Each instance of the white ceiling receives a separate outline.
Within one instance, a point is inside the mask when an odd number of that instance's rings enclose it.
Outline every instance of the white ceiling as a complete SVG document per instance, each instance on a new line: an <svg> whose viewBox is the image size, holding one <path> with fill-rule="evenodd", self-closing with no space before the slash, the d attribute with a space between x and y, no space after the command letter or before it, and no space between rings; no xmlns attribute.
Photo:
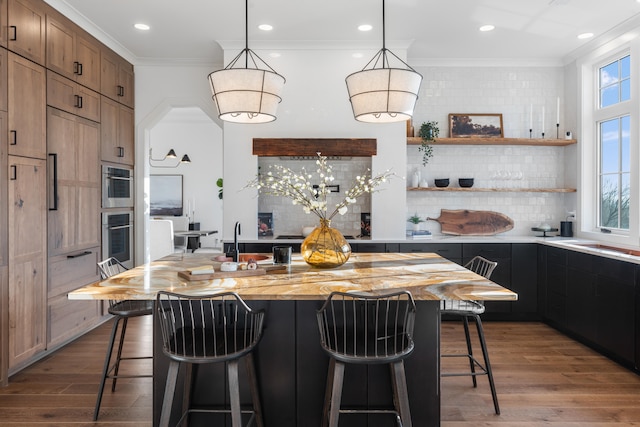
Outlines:
<svg viewBox="0 0 640 427"><path fill-rule="evenodd" d="M454 59L477 60L519 60L560 62L569 54L589 42L575 37L587 31L606 38L607 31L640 14L640 2L633 0L386 0L386 37L389 48L394 41L412 41L407 53L409 63L423 63ZM222 64L222 50L218 42L245 41L245 2L241 0L46 0L55 7L82 15L126 50L138 61L172 61ZM382 47L382 0L249 0L249 48L259 43L261 47L284 48L288 43L331 44L358 47L367 44ZM151 31L142 32L133 28L135 22L143 22L151 26ZM495 31L482 33L477 30L483 23L496 25ZM374 30L365 33L358 31L357 26L364 23L373 24ZM269 23L275 28L269 32L258 30L257 24Z"/></svg>

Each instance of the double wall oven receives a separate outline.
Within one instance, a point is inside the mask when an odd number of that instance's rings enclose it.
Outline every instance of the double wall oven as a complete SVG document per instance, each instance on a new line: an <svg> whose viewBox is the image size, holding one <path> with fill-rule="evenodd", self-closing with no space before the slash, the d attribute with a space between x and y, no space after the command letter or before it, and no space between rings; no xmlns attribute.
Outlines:
<svg viewBox="0 0 640 427"><path fill-rule="evenodd" d="M102 165L102 255L103 259L114 257L129 268L133 268L134 252L134 214L133 210L134 202L134 191L133 170L127 167Z"/></svg>

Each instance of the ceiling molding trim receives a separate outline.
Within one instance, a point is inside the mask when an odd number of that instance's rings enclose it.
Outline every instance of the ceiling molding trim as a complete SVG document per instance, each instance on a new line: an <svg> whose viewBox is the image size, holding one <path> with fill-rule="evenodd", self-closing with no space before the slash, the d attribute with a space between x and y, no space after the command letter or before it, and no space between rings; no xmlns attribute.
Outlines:
<svg viewBox="0 0 640 427"><path fill-rule="evenodd" d="M130 51L108 34L106 33L92 21L78 11L63 0L43 0L48 4L59 12L61 13L101 42L108 47L134 65L137 63L137 57Z"/></svg>
<svg viewBox="0 0 640 427"><path fill-rule="evenodd" d="M431 58L427 59L423 58L409 58L408 63L413 67L562 67L564 64L561 59L549 58Z"/></svg>
<svg viewBox="0 0 640 427"><path fill-rule="evenodd" d="M590 41L579 48L573 51L564 57L564 64L566 65L579 59L588 56L594 52L603 48L608 49L609 47L613 49L620 44L627 43L636 38L640 35L639 29L640 25L640 14L637 14Z"/></svg>
<svg viewBox="0 0 640 427"><path fill-rule="evenodd" d="M210 60L199 59L195 58L167 58L145 57L137 57L135 64L139 66L174 67L183 67L194 66L206 68L219 69L225 66L221 63L216 63Z"/></svg>

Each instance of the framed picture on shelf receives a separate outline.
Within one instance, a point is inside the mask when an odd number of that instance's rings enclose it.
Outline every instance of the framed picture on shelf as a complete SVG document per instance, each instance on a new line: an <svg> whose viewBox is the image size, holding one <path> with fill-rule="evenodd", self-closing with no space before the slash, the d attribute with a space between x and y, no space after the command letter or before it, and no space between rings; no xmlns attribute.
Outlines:
<svg viewBox="0 0 640 427"><path fill-rule="evenodd" d="M451 138L469 138L473 137L480 138L504 138L502 114L465 114L459 113L457 114L449 114L449 130Z"/></svg>
<svg viewBox="0 0 640 427"><path fill-rule="evenodd" d="M150 216L183 216L183 175L150 175Z"/></svg>

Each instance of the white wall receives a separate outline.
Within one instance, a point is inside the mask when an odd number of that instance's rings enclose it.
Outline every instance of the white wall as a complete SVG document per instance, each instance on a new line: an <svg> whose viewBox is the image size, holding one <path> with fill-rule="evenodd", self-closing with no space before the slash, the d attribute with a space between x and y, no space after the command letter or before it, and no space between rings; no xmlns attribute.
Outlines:
<svg viewBox="0 0 640 427"><path fill-rule="evenodd" d="M135 70L136 96L136 166L135 170L136 184L136 215L135 219L136 229L136 264L144 263L148 245L148 226L147 221L149 212L148 195L148 176L150 172L148 153L152 129L174 108L194 107L198 108L211 118L217 129L212 130L215 134L211 141L213 145L222 143L222 129L213 104L210 98L210 92L206 77L213 67L212 65L163 65L136 65ZM171 145L180 153L188 152L193 163L196 156L183 149L182 145ZM158 155L154 150L154 157L163 157L162 151ZM218 192L214 187L211 192ZM216 170L216 179L219 174Z"/></svg>
<svg viewBox="0 0 640 427"><path fill-rule="evenodd" d="M542 110L544 106L545 138L556 138L557 100L560 96L560 138L566 129L575 131L575 120L573 116L569 128L565 124L564 110L566 103L564 68L560 66L448 66L416 67L424 78L413 121L416 135L422 122L435 120L439 123L440 137L449 137L448 113L502 113L505 137L528 138L532 105L533 109L533 138L540 138L542 133ZM457 186L457 178L475 178L475 187L555 188L575 185L576 168L566 168L575 158L575 147L488 146L433 146L434 156L426 166L422 166L422 154L415 145L407 147L407 176L417 170L433 185L434 178L450 178L451 186ZM466 209L499 211L514 219L514 229L506 234L517 235L532 235L531 228L546 222L559 229L559 222L565 219L567 211L576 209L575 194L555 193L505 192L490 193L410 192L407 198L406 217L416 213L424 217L438 218L441 209ZM523 178L502 180L494 179L498 172L520 172ZM441 230L436 222L428 222L422 227L436 233Z"/></svg>
<svg viewBox="0 0 640 427"><path fill-rule="evenodd" d="M372 195L372 225L374 239L404 238L405 185L402 179L406 163L406 151L405 123L383 124L364 124L354 120L344 79L348 74L360 70L374 54L373 50L365 51L363 58L353 59L351 50L319 49L284 50L279 58L269 58L269 52L255 50L275 70L286 78L282 102L279 107L277 120L268 124L252 125L224 124L224 161L225 167L224 234L225 240L232 239L234 222L239 221L244 225L242 239L257 239L257 224L258 202L255 189L243 189L257 171L257 157L252 154L252 139L264 137L303 138L377 138L377 154L372 160L372 173L376 174L390 168L400 176ZM235 55L238 51L228 51L227 55Z"/></svg>
<svg viewBox="0 0 640 427"><path fill-rule="evenodd" d="M162 162L152 162L156 167L150 167L149 174L168 175L183 175L183 210L192 222L199 222L202 230L222 230L223 203L218 197L217 179L223 177L222 158L222 130L214 122L197 107L173 108L167 115L150 130L149 141L153 150L153 158L163 158L170 149L175 149L178 159L168 159ZM201 238L201 246L206 247L215 247L218 234ZM185 153L190 157L192 163L186 164L178 163Z"/></svg>

